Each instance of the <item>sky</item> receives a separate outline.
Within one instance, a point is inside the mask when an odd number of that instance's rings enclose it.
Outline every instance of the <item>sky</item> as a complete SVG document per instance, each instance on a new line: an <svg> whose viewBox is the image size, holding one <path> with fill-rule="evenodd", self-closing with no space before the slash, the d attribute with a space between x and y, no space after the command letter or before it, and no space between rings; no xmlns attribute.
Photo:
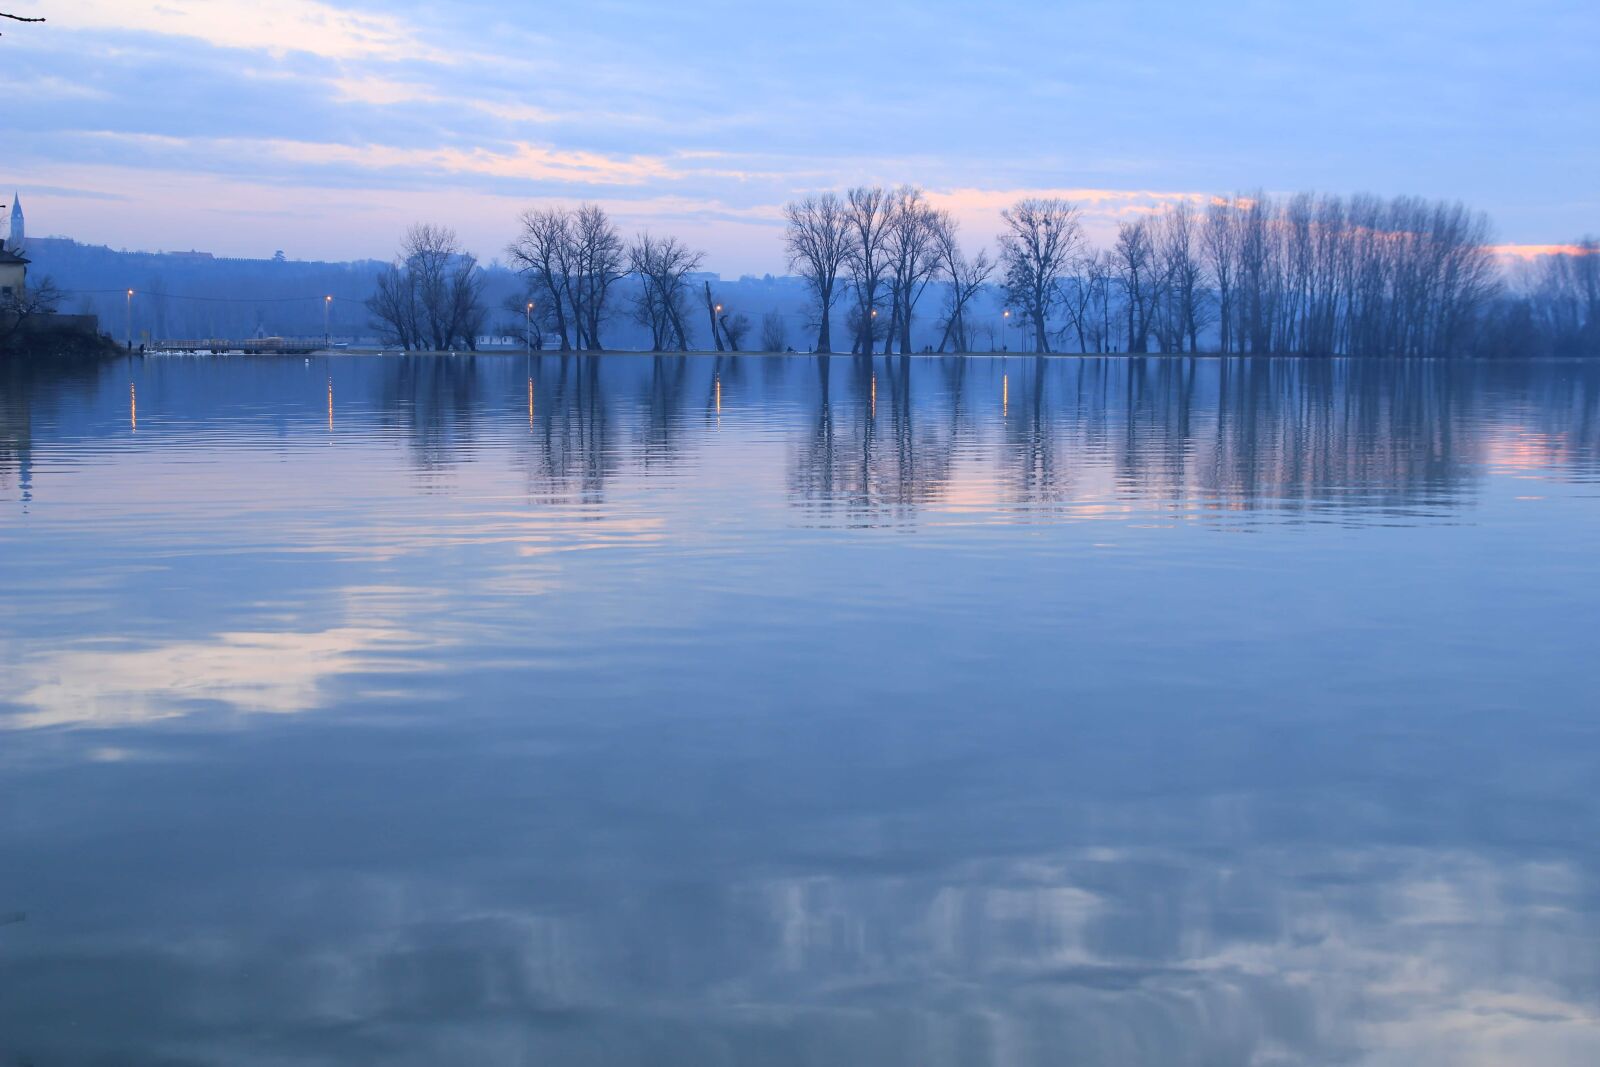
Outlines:
<svg viewBox="0 0 1600 1067"><path fill-rule="evenodd" d="M49 18L45 25L0 27L0 191L20 191L30 232L120 247L314 259L388 258L409 222L449 224L485 262L500 256L525 208L587 200L606 205L624 229L676 234L708 252L707 267L725 275L783 273L781 206L795 196L867 182L919 184L958 216L972 245L992 240L1000 208L1021 195L1063 195L1081 204L1090 236L1104 238L1121 218L1178 198L1244 190L1409 194L1463 201L1489 213L1502 244L1555 245L1600 229L1600 3L1557 0L1343 0L1337 3L1032 2L681 0L452 0L448 4L390 0L9 0L4 9Z"/></svg>

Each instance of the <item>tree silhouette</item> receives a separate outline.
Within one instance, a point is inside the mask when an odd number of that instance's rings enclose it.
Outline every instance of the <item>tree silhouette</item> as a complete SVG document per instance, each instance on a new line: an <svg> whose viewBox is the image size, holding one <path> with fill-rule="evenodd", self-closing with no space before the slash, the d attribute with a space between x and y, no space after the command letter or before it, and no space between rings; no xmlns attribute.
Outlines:
<svg viewBox="0 0 1600 1067"><path fill-rule="evenodd" d="M5 12L0 12L0 18L22 23L42 23L47 20L42 17L29 17L21 16Z"/></svg>

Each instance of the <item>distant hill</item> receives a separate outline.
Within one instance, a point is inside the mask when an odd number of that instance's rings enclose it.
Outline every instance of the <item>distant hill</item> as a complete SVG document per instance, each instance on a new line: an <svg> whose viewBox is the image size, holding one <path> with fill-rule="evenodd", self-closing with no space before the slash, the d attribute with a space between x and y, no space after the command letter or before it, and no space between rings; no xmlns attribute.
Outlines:
<svg viewBox="0 0 1600 1067"><path fill-rule="evenodd" d="M321 337L325 296L333 296L328 329L335 338L358 341L373 336L365 304L385 263L372 260L337 262L226 258L199 251L129 252L58 238L29 238L30 274L50 278L66 293L62 311L96 314L113 337L124 338L128 288L135 291L132 326L135 338L179 339L221 337L238 339L252 336ZM696 275L696 297L702 280L710 280L717 301L752 320L746 348L757 344L763 314L776 311L784 317L790 344L802 349L810 343L805 289L798 278L766 276L724 281L714 274ZM496 331L519 332L525 287L522 277L498 264L486 265L489 318ZM649 332L632 319L636 282L619 282L613 313L602 335L608 347L642 349L649 345ZM696 304L689 323L692 344L711 348L704 309ZM937 298L930 297L923 327L932 333L931 313ZM836 332L844 315L836 314Z"/></svg>
<svg viewBox="0 0 1600 1067"><path fill-rule="evenodd" d="M97 313L104 327L120 339L125 329L127 289L134 289L133 324L136 337L145 332L159 338L248 337L260 330L273 335L314 336L323 333L323 297L332 295L331 329L336 334L366 332L367 313L362 305L372 291L372 279L384 265L371 261L333 263L221 258L202 252L129 252L57 238L29 238L28 251L33 276L51 278L65 293L64 311Z"/></svg>

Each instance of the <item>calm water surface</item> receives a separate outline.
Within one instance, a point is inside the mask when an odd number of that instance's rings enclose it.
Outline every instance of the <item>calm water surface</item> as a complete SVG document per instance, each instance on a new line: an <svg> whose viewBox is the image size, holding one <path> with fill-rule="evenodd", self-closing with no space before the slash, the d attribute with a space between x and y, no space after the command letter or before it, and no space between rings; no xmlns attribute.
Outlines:
<svg viewBox="0 0 1600 1067"><path fill-rule="evenodd" d="M1600 668L1600 368L1576 364L1458 366L1230 360L500 358L146 359L0 387L0 1064L1119 1065L1431 1065L1600 1063Z"/></svg>

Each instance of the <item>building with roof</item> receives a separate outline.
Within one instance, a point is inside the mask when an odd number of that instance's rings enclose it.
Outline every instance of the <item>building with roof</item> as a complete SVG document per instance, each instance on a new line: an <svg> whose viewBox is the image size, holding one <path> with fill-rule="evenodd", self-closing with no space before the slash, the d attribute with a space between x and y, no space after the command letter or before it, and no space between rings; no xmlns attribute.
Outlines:
<svg viewBox="0 0 1600 1067"><path fill-rule="evenodd" d="M26 270L30 261L11 249L6 242L0 242L0 301L20 300L26 291Z"/></svg>

